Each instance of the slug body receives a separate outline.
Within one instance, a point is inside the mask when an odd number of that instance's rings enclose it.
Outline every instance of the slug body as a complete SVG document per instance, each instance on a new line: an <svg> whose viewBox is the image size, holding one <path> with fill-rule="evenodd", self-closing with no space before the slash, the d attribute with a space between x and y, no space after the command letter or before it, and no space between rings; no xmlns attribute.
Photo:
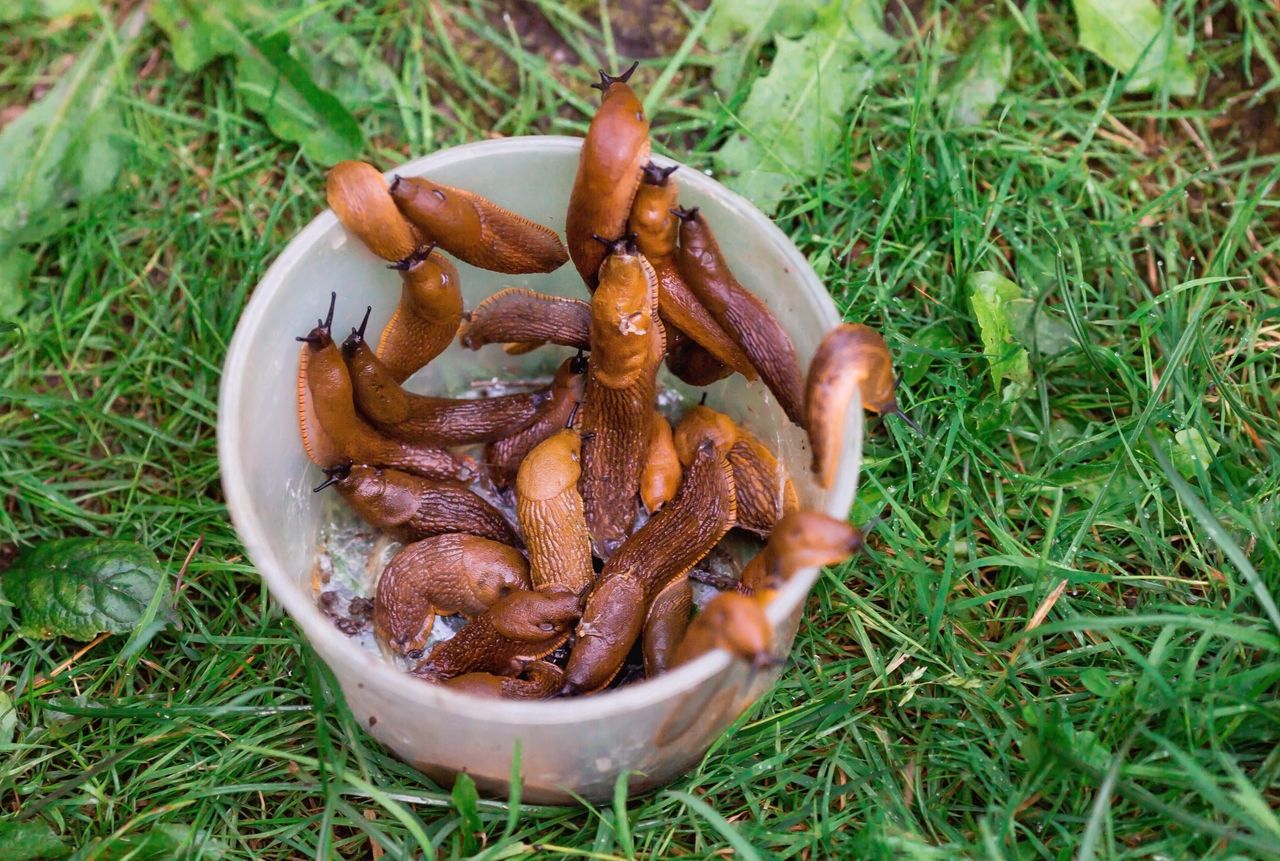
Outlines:
<svg viewBox="0 0 1280 861"><path fill-rule="evenodd" d="M736 513L732 473L725 459L726 450L707 438L699 445L676 496L619 547L606 563L598 581L588 597L566 672L566 689L586 694L602 689L614 678L640 633L652 601L675 578L682 577L719 542L734 524Z"/></svg>
<svg viewBox="0 0 1280 861"><path fill-rule="evenodd" d="M726 592L715 596L693 620L683 641L677 649L671 663L672 668L685 664L714 649L723 648L735 658L749 662L758 669L776 662L772 654L772 630L761 603L733 592Z"/></svg>
<svg viewBox="0 0 1280 861"><path fill-rule="evenodd" d="M485 450L485 460L489 464L491 477L497 486L506 487L515 477L519 464L536 445L565 427L584 395L588 362L584 357L571 357L562 363L553 380L549 399L533 422L523 430L488 445Z"/></svg>
<svg viewBox="0 0 1280 861"><path fill-rule="evenodd" d="M834 481L848 408L855 389L860 392L863 408L880 414L899 413L894 390L894 377L890 354L883 338L876 330L861 324L843 324L825 335L811 363L806 388L806 410L808 421L808 433L813 454L812 468L822 487L830 488Z"/></svg>
<svg viewBox="0 0 1280 861"><path fill-rule="evenodd" d="M463 315L463 304L458 273L452 262L433 249L413 255L398 265L403 283L400 301L378 344L377 354L398 383L402 382L447 348L458 330Z"/></svg>
<svg viewBox="0 0 1280 861"><path fill-rule="evenodd" d="M685 637L689 625L693 604L691 585L687 575L682 575L671 580L654 598L647 613L642 635L642 652L646 678L652 678L666 671L670 666L676 650Z"/></svg>
<svg viewBox="0 0 1280 861"><path fill-rule="evenodd" d="M738 527L767 538L781 518L799 508L798 498L794 485L772 451L753 435L739 426L737 440L729 451L727 458L734 472L738 509Z"/></svg>
<svg viewBox="0 0 1280 861"><path fill-rule="evenodd" d="M810 567L838 564L862 548L864 543L863 532L848 523L815 511L798 511L787 515L775 527L765 547L744 567L737 591L744 595L753 595L763 602L767 602L778 588L800 570Z"/></svg>
<svg viewBox="0 0 1280 861"><path fill-rule="evenodd" d="M763 302L739 284L729 268L710 229L695 209L681 212L680 245L676 256L679 270L687 285L749 358L789 419L799 426L804 427L803 383L794 346L790 338Z"/></svg>
<svg viewBox="0 0 1280 861"><path fill-rule="evenodd" d="M656 392L656 373L666 347L657 314L656 287L651 266L637 251L619 247L602 264L600 283L592 299L591 346L588 381L582 410L583 470L580 485L586 511L587 523L597 555L605 559L628 534L637 513L636 501L644 465Z"/></svg>
<svg viewBox="0 0 1280 861"><path fill-rule="evenodd" d="M334 484L349 506L369 524L389 532L399 540L410 542L446 533L466 533L515 547L521 546L518 537L500 512L460 482L447 480L429 480L392 469L381 469L365 466L354 466Z"/></svg>
<svg viewBox="0 0 1280 861"><path fill-rule="evenodd" d="M508 699L544 699L555 695L562 688L564 673L558 666L546 661L536 660L527 663L519 677L505 676L484 672L471 672L446 680L445 685L450 689L481 697L498 697Z"/></svg>
<svg viewBox="0 0 1280 861"><path fill-rule="evenodd" d="M387 184L381 173L367 163L355 161L341 161L329 171L326 181L326 196L328 204L344 227L353 234L376 255L390 261L399 261L412 255L420 244L414 230L400 212L388 191Z"/></svg>
<svg viewBox="0 0 1280 861"><path fill-rule="evenodd" d="M397 654L415 656L424 649L436 614L475 616L512 591L529 588L529 570L523 556L510 546L470 534L453 533L434 536L406 545L393 557L379 578L374 600L373 621L375 636Z"/></svg>
<svg viewBox="0 0 1280 861"><path fill-rule="evenodd" d="M501 207L484 197L466 190L436 183L424 178L397 176L391 186L390 195L405 217L427 237L449 253L476 267L507 274L552 272L567 261L568 255L558 236L549 228Z"/></svg>
<svg viewBox="0 0 1280 861"><path fill-rule="evenodd" d="M590 304L582 300L542 294L523 288L507 288L485 299L470 312L469 319L460 333L460 342L464 347L474 350L491 343L543 344L550 343L581 349L589 348Z"/></svg>
<svg viewBox="0 0 1280 861"><path fill-rule="evenodd" d="M581 150L579 164L571 194L566 221L566 236L569 253L579 273L591 290L597 286L606 251L592 236L613 240L623 237L634 198L641 181L642 168L650 154L649 124L640 101L627 82L635 65L617 78L601 73L601 83L595 86L603 92L602 102L591 122Z"/></svg>
<svg viewBox="0 0 1280 861"><path fill-rule="evenodd" d="M580 450L580 441L577 431L565 428L538 444L521 463L516 478L516 514L528 548L532 583L535 588L560 586L581 594L592 583L595 574L581 495L578 490Z"/></svg>
<svg viewBox="0 0 1280 861"><path fill-rule="evenodd" d="M678 328L668 327L668 334L678 334L680 338L669 345L666 361L667 368L679 379L692 386L705 387L729 376L734 372L732 368L717 359L702 346L686 336Z"/></svg>
<svg viewBox="0 0 1280 861"><path fill-rule="evenodd" d="M641 475L640 493L642 502L650 514L674 497L680 483L681 467L675 447L671 426L664 416L655 410L652 415L647 450L647 459Z"/></svg>
<svg viewBox="0 0 1280 861"><path fill-rule="evenodd" d="M486 611L473 619L453 637L434 646L428 657L414 669L414 673L434 680L443 681L469 673L480 672L506 676L519 675L529 663L551 653L568 638L570 629L581 613L578 595L565 591L533 591L516 591L500 599Z"/></svg>

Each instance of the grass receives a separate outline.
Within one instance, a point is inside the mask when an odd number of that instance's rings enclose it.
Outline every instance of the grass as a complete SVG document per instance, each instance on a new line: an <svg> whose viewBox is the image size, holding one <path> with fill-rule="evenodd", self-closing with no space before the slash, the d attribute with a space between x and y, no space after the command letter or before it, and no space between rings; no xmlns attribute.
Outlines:
<svg viewBox="0 0 1280 861"><path fill-rule="evenodd" d="M1019 4L928 3L917 24L897 18L904 44L860 103L850 133L821 176L791 193L777 219L814 263L848 318L879 326L899 358L903 403L928 433L920 439L892 420L869 440L855 521L890 508L866 556L823 576L781 684L667 792L600 808L554 809L469 801L398 763L360 730L299 633L261 589L224 514L213 439L219 366L241 308L275 252L322 207L322 174L245 107L221 62L193 76L177 71L157 30L148 27L124 108L133 155L121 182L35 251L37 272L0 357L0 540L19 547L70 533L133 537L156 549L175 575L191 548L201 546L173 585L181 623L126 659L121 638L34 642L0 627L0 687L18 706L14 742L0 745L0 806L14 820L45 823L88 857L124 857L120 845L169 824L217 841L227 858L516 856L610 858L627 856L1119 858L1280 857L1280 633L1266 606L1279 591L1280 297L1280 161L1275 146L1280 12L1259 0L1172 2L1174 16L1193 33L1202 93L1189 101L1121 95L1108 69L1077 47L1067 4ZM622 25L601 28L596 4L540 4L549 24L521 48L523 15L508 19L478 7L333 1L310 13L341 17L359 50L324 60L378 81L356 105L373 161L385 164L491 134L582 133L592 67L613 68ZM747 91L714 94L705 78L713 58L677 33L665 56L641 64L640 89L666 82L653 126L657 149L708 167ZM1030 393L1005 407L989 377L964 285L977 270L1004 272L1034 300L1040 333L1071 332L1064 350L1038 337ZM1017 16L1012 81L990 118L971 130L948 129L934 103L953 51L990 15ZM3 36L0 100L22 105L96 35L99 22L16 23ZM1196 433L1215 454L1207 465L1184 457Z"/></svg>

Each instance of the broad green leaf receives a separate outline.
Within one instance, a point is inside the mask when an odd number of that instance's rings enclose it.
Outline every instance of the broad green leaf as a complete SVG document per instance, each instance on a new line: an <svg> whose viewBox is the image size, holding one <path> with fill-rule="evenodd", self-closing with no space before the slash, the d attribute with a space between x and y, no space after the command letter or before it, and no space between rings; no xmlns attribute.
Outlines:
<svg viewBox="0 0 1280 861"><path fill-rule="evenodd" d="M1197 82L1186 56L1187 40L1176 33L1173 23L1152 0L1073 0L1079 31L1080 44L1115 69L1129 76L1126 92L1159 91L1166 90L1174 96L1193 96L1197 90Z"/></svg>
<svg viewBox="0 0 1280 861"><path fill-rule="evenodd" d="M7 693L0 691L0 745L11 743L14 739L17 727L17 716L15 706Z"/></svg>
<svg viewBox="0 0 1280 861"><path fill-rule="evenodd" d="M233 33L219 23L218 18L211 14L209 4L190 0L152 0L151 15L153 22L163 30L169 42L176 65L184 72L194 72L218 57L233 53L237 44ZM239 19L240 4L231 0L220 5L221 17L228 22Z"/></svg>
<svg viewBox="0 0 1280 861"><path fill-rule="evenodd" d="M1010 40L1013 30L1006 21L999 20L988 26L974 41L959 64L959 71L948 87L939 96L939 104L952 124L966 126L979 124L994 106L1007 85L1012 65L1012 51Z"/></svg>
<svg viewBox="0 0 1280 861"><path fill-rule="evenodd" d="M745 67L757 57L760 46L777 35L792 37L800 36L813 24L824 4L824 0L719 0L713 11L704 35L704 41L716 60L712 81L727 97L734 91Z"/></svg>
<svg viewBox="0 0 1280 861"><path fill-rule="evenodd" d="M56 832L43 822L36 821L0 821L0 861L43 861L43 859L61 859L66 857L70 851Z"/></svg>
<svg viewBox="0 0 1280 861"><path fill-rule="evenodd" d="M868 12L879 5L863 0L851 0L826 10L805 35L797 39L778 38L776 55L768 75L756 81L740 112L741 131L728 140L715 155L726 185L752 200L761 210L772 213L791 185L815 177L839 148L846 134L846 114L871 81L871 68L854 60L893 43Z"/></svg>
<svg viewBox="0 0 1280 861"><path fill-rule="evenodd" d="M456 776L452 792L452 802L460 817L459 831L462 841L464 854L470 855L478 850L477 835L483 833L483 826L478 811L479 796L475 781L463 771Z"/></svg>
<svg viewBox="0 0 1280 861"><path fill-rule="evenodd" d="M34 268L35 260L33 256L16 245L10 245L6 247L0 247L0 319L11 318L18 314L25 303L27 282Z"/></svg>
<svg viewBox="0 0 1280 861"><path fill-rule="evenodd" d="M1206 471L1213 460L1220 445L1216 440L1208 439L1196 428L1185 428L1174 433L1173 444L1170 448L1171 459L1175 468L1185 479L1192 479L1196 474L1198 468Z"/></svg>
<svg viewBox="0 0 1280 861"><path fill-rule="evenodd" d="M912 335L911 340L913 349L902 352L899 362L899 371L902 382L909 386L914 385L924 378L935 357L932 352L954 347L955 341L945 326L939 323L920 330Z"/></svg>
<svg viewBox="0 0 1280 861"><path fill-rule="evenodd" d="M994 385L998 391L1007 379L1011 384L1001 392L1006 403L1019 397L1030 383L1031 377L1027 351L1015 339L1012 326L1011 304L1022 297L1021 291L1015 283L995 272L977 272L969 277L969 297Z"/></svg>
<svg viewBox="0 0 1280 861"><path fill-rule="evenodd" d="M123 633L130 631L143 616L161 580L162 572L154 554L147 548L130 541L89 538L71 538L47 542L22 553L0 581L6 599L17 609L20 634L35 638L65 636L80 640L90 640L100 632Z"/></svg>
<svg viewBox="0 0 1280 861"><path fill-rule="evenodd" d="M0 5L0 23L15 23L21 21L36 19L51 20L82 16L94 13L97 7L97 0L5 0Z"/></svg>
<svg viewBox="0 0 1280 861"><path fill-rule="evenodd" d="M83 848L74 856L73 861L92 858L96 861L167 861L179 858L194 861L215 861L224 857L227 852L227 846L206 832L181 823L161 823L152 826L151 830L141 834L128 834L95 842Z"/></svg>
<svg viewBox="0 0 1280 861"><path fill-rule="evenodd" d="M1012 329L1017 340L1029 349L1033 349L1043 356L1053 356L1075 345L1076 341L1075 333L1069 322L1057 312L1043 306L1037 307L1036 302L1029 298L1018 298L1009 302L1009 313Z"/></svg>

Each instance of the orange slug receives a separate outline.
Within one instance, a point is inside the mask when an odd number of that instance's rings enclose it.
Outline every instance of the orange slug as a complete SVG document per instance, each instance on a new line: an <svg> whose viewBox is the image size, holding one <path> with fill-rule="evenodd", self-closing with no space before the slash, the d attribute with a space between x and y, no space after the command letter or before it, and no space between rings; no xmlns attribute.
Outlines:
<svg viewBox="0 0 1280 861"><path fill-rule="evenodd" d="M567 261L568 255L558 235L549 228L501 207L484 197L469 191L433 182L425 178L396 176L390 186L390 195L402 214L427 237L464 262L483 269L508 274L553 272Z"/></svg>
<svg viewBox="0 0 1280 861"><path fill-rule="evenodd" d="M680 243L676 256L678 268L687 285L749 358L789 419L804 428L803 382L794 346L790 338L764 303L740 284L730 270L708 225L695 208L673 210L681 221L679 232Z"/></svg>
<svg viewBox="0 0 1280 861"><path fill-rule="evenodd" d="M681 466L675 449L672 428L662 413L653 410L647 448L647 460L643 467L640 483L641 500L648 512L653 513L674 496L680 483Z"/></svg>
<svg viewBox="0 0 1280 861"><path fill-rule="evenodd" d="M391 437L443 446L493 441L521 431L537 418L540 410L551 398L550 388L489 398L447 398L424 396L404 390L363 340L364 323L342 343L342 352L352 380L354 400L358 410L373 425Z"/></svg>
<svg viewBox="0 0 1280 861"><path fill-rule="evenodd" d="M333 483L347 504L369 524L390 533L399 540L410 542L440 534L458 532L471 534L516 547L522 546L520 540L500 512L460 482L447 480L428 480L396 470L357 465L330 469L330 480L318 486L317 491Z"/></svg>
<svg viewBox="0 0 1280 861"><path fill-rule="evenodd" d="M435 614L476 616L511 591L529 588L529 566L520 552L507 545L466 533L451 533L430 537L405 545L390 561L379 578L374 599L373 621L375 636L396 653L415 657L425 648Z"/></svg>
<svg viewBox="0 0 1280 861"><path fill-rule="evenodd" d="M735 658L749 662L755 670L779 663L772 653L773 634L761 603L732 591L716 595L693 620L684 639L676 650L670 664L673 669L717 648L723 648Z"/></svg>
<svg viewBox="0 0 1280 861"><path fill-rule="evenodd" d="M919 433L919 429L902 413L896 401L895 382L890 354L883 337L875 330L865 325L845 323L830 331L824 338L811 362L806 388L806 408L809 438L813 454L812 468L822 487L830 488L834 482L848 406L855 387L860 391L864 409L883 415L898 414Z"/></svg>
<svg viewBox="0 0 1280 861"><path fill-rule="evenodd" d="M591 693L604 688L616 675L641 632L647 611L655 597L675 578L683 576L717 544L734 524L736 513L732 473L725 458L726 450L709 437L700 442L675 498L628 538L606 563L595 586L589 594L566 670L566 692Z"/></svg>
<svg viewBox="0 0 1280 861"><path fill-rule="evenodd" d="M392 267L400 270L403 284L398 306L383 332L376 353L399 384L447 348L458 330L464 312L459 275L453 264L432 246L419 251Z"/></svg>
<svg viewBox="0 0 1280 861"><path fill-rule="evenodd" d="M558 369L552 382L550 399L541 409L536 419L524 429L513 435L489 444L485 450L485 461L489 468L491 478L498 487L505 488L515 477L520 463L535 446L566 426L584 395L588 362L584 356L580 355L565 360Z"/></svg>
<svg viewBox="0 0 1280 861"><path fill-rule="evenodd" d="M581 300L543 294L522 288L508 288L492 295L473 309L460 334L460 344L473 351L489 343L515 343L530 344L551 343L581 349L589 347L590 303Z"/></svg>
<svg viewBox="0 0 1280 861"><path fill-rule="evenodd" d="M801 510L787 515L775 527L766 545L743 569L738 589L742 595L754 595L766 602L778 588L800 570L811 567L839 564L864 546L863 532L848 523L814 511Z"/></svg>
<svg viewBox="0 0 1280 861"><path fill-rule="evenodd" d="M388 191L387 184L381 173L367 163L355 161L341 161L329 171L326 181L326 195L328 204L344 227L353 234L376 255L390 261L401 261L414 253L420 243L412 227L400 212Z"/></svg>
<svg viewBox="0 0 1280 861"><path fill-rule="evenodd" d="M647 613L642 635L642 652L646 678L652 678L664 672L669 668L674 652L684 639L689 625L693 602L691 586L687 575L682 575L671 580L654 598Z"/></svg>
<svg viewBox="0 0 1280 861"><path fill-rule="evenodd" d="M566 221L566 235L569 254L589 289L594 289L600 280L600 268L608 252L593 237L600 236L611 240L623 237L634 198L641 181L642 166L647 162L650 154L649 124L640 101L627 82L635 70L637 62L619 76L612 76L600 71L601 82L591 85L603 92L602 103L592 119L581 149L579 164L571 194Z"/></svg>
<svg viewBox="0 0 1280 861"><path fill-rule="evenodd" d="M724 369L722 376L736 370L750 380L757 380L757 373L750 360L686 285L676 266L675 256L680 221L671 212L678 203L678 187L671 175L676 166L662 168L650 162L643 169L643 179L632 206L629 229L635 234L638 247L654 268L659 290L659 307L664 322L682 332L702 349L684 346L686 358L669 367L683 379L677 369L697 360L702 368L709 368L712 363L696 353L703 352Z"/></svg>
<svg viewBox="0 0 1280 861"><path fill-rule="evenodd" d="M707 440L712 441L718 450L727 455L737 441L739 428L728 416L702 404L689 408L676 427L673 436L673 441L680 463L686 467L690 466L697 454L699 447Z"/></svg>
<svg viewBox="0 0 1280 861"><path fill-rule="evenodd" d="M446 680L445 685L450 689L481 697L497 697L509 699L544 699L555 695L562 688L564 675L560 667L546 661L536 660L526 663L520 677L505 676L484 672L471 672Z"/></svg>
<svg viewBox="0 0 1280 861"><path fill-rule="evenodd" d="M403 469L428 478L469 478L469 470L449 452L441 448L391 439L361 418L355 410L351 380L339 349L330 335L336 293L331 299L328 318L322 321L307 335L298 339L304 342L300 355L297 391L301 440L309 459L325 468L355 462Z"/></svg>
<svg viewBox="0 0 1280 861"><path fill-rule="evenodd" d="M620 241L602 264L600 282L591 302L591 353L582 413L583 467L580 485L595 553L605 559L627 535L637 514L637 500L656 395L656 373L665 351L664 338L657 316L656 286L652 269L634 247Z"/></svg>
<svg viewBox="0 0 1280 861"><path fill-rule="evenodd" d="M556 649L568 638L570 629L581 615L579 596L567 590L533 590L513 592L497 601L487 610L473 619L452 638L435 645L427 657L414 668L413 673L435 681L444 681L468 673L481 672L502 675L517 675L524 671L529 663L545 656Z"/></svg>
<svg viewBox="0 0 1280 861"><path fill-rule="evenodd" d="M577 431L567 428L552 435L532 449L520 465L515 484L517 518L528 548L531 580L535 589L556 585L581 593L593 582L595 574L581 495L578 490L580 441Z"/></svg>

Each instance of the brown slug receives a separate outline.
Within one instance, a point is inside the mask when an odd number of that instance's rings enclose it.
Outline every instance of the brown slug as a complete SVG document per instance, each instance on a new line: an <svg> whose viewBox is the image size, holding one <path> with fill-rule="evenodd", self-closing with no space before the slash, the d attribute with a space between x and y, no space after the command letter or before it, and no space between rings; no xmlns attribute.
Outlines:
<svg viewBox="0 0 1280 861"><path fill-rule="evenodd" d="M336 294L331 297L328 319L322 321L307 335L298 339L304 342L300 355L297 389L300 433L305 451L313 462L323 467L332 467L351 462L372 464L406 470L428 478L468 478L470 473L466 466L446 450L437 447L391 439L361 418L354 407L352 383L341 353L330 335Z"/></svg>
<svg viewBox="0 0 1280 861"><path fill-rule="evenodd" d="M592 85L603 93L602 103L592 119L581 149L579 164L569 202L565 229L569 255L590 290L599 283L601 265L608 252L593 237L616 239L623 237L634 198L641 181L642 166L648 161L650 151L649 124L640 101L627 82L639 63L635 63L619 76L612 76L600 71L601 82Z"/></svg>
<svg viewBox="0 0 1280 861"><path fill-rule="evenodd" d="M390 533L399 540L409 542L441 534L458 532L471 534L515 547L522 546L519 538L499 511L460 482L448 480L430 480L396 470L356 465L329 469L330 480L319 486L318 490L333 484L349 506L369 524Z"/></svg>
<svg viewBox="0 0 1280 861"><path fill-rule="evenodd" d="M669 338L667 354L665 362L668 370L678 378L689 385L697 387L706 387L731 375L735 370L720 361L698 343L673 326L669 326L667 330L669 336L675 334L675 338Z"/></svg>
<svg viewBox="0 0 1280 861"><path fill-rule="evenodd" d="M523 430L537 418L540 410L551 398L550 388L486 398L448 398L420 395L403 389L369 347L363 336L365 322L343 342L341 349L352 381L355 406L370 423L391 437L442 446L495 441Z"/></svg>
<svg viewBox="0 0 1280 861"><path fill-rule="evenodd" d="M536 445L566 426L584 395L588 360L580 354L564 361L556 372L550 390L550 398L530 425L513 435L489 444L485 450L485 462L489 468L490 477L499 489L508 486L516 475L519 464Z"/></svg>
<svg viewBox="0 0 1280 861"><path fill-rule="evenodd" d="M367 163L356 161L341 161L329 171L326 180L326 196L328 204L344 227L353 234L376 255L390 261L400 261L412 255L420 244L413 228L400 212L388 191L387 183L381 173Z"/></svg>
<svg viewBox="0 0 1280 861"><path fill-rule="evenodd" d="M435 615L461 614L468 617L476 616L509 592L529 588L529 567L521 553L508 545L466 533L451 533L429 537L406 545L395 554L379 577L374 598L373 623L376 637L395 653L414 657L425 648Z"/></svg>
<svg viewBox="0 0 1280 861"><path fill-rule="evenodd" d="M707 223L694 208L673 210L680 219L679 246L676 254L677 266L687 285L749 358L789 419L804 428L804 389L795 348L789 336L763 302L739 283L730 270Z"/></svg>
<svg viewBox="0 0 1280 861"><path fill-rule="evenodd" d="M890 354L882 335L867 325L845 323L830 331L824 338L811 362L806 388L806 410L808 421L808 433L813 454L812 468L821 486L829 489L834 482L848 407L855 388L859 391L864 409L883 415L897 414L919 432L919 428L902 413L896 401L894 376Z"/></svg>
<svg viewBox="0 0 1280 861"><path fill-rule="evenodd" d="M737 591L744 595L754 595L764 602L798 571L805 568L839 564L864 546L863 532L848 523L815 511L801 510L787 515L775 527L766 545L743 569Z"/></svg>
<svg viewBox="0 0 1280 861"><path fill-rule="evenodd" d="M535 660L526 663L520 676L507 676L484 672L470 672L445 680L445 686L453 690L481 697L498 697L508 699L544 699L556 695L563 685L564 671L554 664L543 660Z"/></svg>
<svg viewBox="0 0 1280 861"><path fill-rule="evenodd" d="M464 262L483 269L508 274L539 273L551 272L567 261L568 255L558 235L549 228L499 206L485 197L466 190L433 182L425 178L396 176L390 186L390 195L402 214L427 237Z"/></svg>
<svg viewBox="0 0 1280 861"><path fill-rule="evenodd" d="M556 649L568 638L571 627L581 614L579 596L571 591L558 589L544 591L534 590L513 592L495 602L489 609L474 618L453 637L434 646L428 656L414 668L413 673L436 681L444 681L467 673L482 672L500 675L518 675L533 661L540 659Z"/></svg>
<svg viewBox="0 0 1280 861"><path fill-rule="evenodd" d="M519 466L515 484L517 518L528 548L531 580L534 587L561 586L582 594L595 577L589 536L586 525L582 498L578 490L580 449L580 439L577 431L567 428L550 436L532 449Z"/></svg>
<svg viewBox="0 0 1280 861"><path fill-rule="evenodd" d="M398 384L402 382L446 349L457 332L463 315L463 304L460 288L461 283L456 267L431 245L392 266L401 272L402 290L397 309L383 331L376 352Z"/></svg>
<svg viewBox="0 0 1280 861"><path fill-rule="evenodd" d="M681 466L675 447L672 428L666 418L655 409L650 424L646 460L641 473L640 486L641 501L649 513L653 513L674 496L680 484Z"/></svg>
<svg viewBox="0 0 1280 861"><path fill-rule="evenodd" d="M727 449L708 436L699 443L676 496L624 542L609 559L588 597L566 671L566 692L591 693L604 688L621 669L626 656L638 638L651 603L673 578L682 577L732 529L736 515L732 474L725 457Z"/></svg>
<svg viewBox="0 0 1280 861"><path fill-rule="evenodd" d="M746 661L756 670L778 663L772 652L773 633L761 603L734 592L726 592L715 596L693 620L684 639L676 650L671 662L672 669L690 662L704 654L718 648L723 648L735 658Z"/></svg>
<svg viewBox="0 0 1280 861"><path fill-rule="evenodd" d="M671 175L676 166L662 168L650 162L643 168L643 177L631 209L629 228L636 236L637 245L654 269L658 284L660 312L664 321L684 334L702 349L684 346L685 357L674 364L667 362L675 374L685 380L680 371L695 361L700 369L709 369L712 363L707 360L707 355L724 370L717 379L735 370L741 373L749 380L757 380L757 373L750 360L685 284L674 261L680 221L671 212L678 204L678 185Z"/></svg>
<svg viewBox="0 0 1280 861"><path fill-rule="evenodd" d="M751 433L738 425L738 438L726 457L734 471L738 510L738 527L767 538L782 517L799 509L798 497L794 485L773 452Z"/></svg>
<svg viewBox="0 0 1280 861"><path fill-rule="evenodd" d="M581 349L589 347L590 304L582 300L542 294L523 288L508 288L490 296L472 310L460 333L460 342L464 347L474 350L491 343L513 343L532 344L551 343Z"/></svg>
<svg viewBox="0 0 1280 861"><path fill-rule="evenodd" d="M684 639L689 625L693 604L691 585L687 575L682 575L671 580L654 598L646 615L642 636L642 653L646 678L652 678L666 671L670 665L676 649Z"/></svg>
<svg viewBox="0 0 1280 861"><path fill-rule="evenodd" d="M657 315L656 286L652 269L634 246L620 240L601 266L600 281L591 303L591 353L582 413L583 467L580 486L595 554L605 559L628 534L637 513L637 500L656 395L656 373L665 351L664 338Z"/></svg>

